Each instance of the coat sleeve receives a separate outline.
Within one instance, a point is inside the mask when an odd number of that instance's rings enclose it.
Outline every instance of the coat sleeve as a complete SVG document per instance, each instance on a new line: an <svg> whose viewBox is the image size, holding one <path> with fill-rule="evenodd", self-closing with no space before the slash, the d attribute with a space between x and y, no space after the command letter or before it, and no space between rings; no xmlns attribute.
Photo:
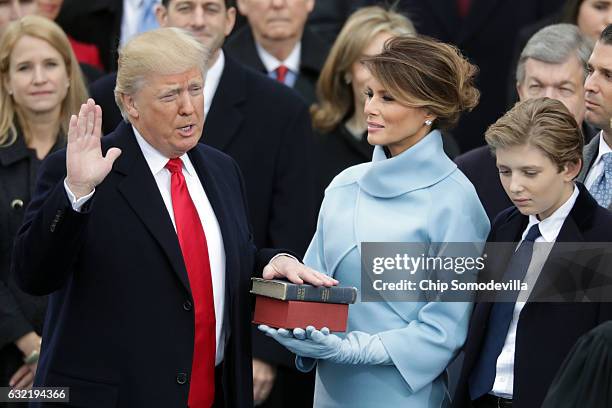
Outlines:
<svg viewBox="0 0 612 408"><path fill-rule="evenodd" d="M394 364L412 391L416 392L437 378L446 368L465 341L473 303L465 302L428 302L417 312L417 318L409 322L406 327L378 333ZM454 196L458 200L451 205L447 200L431 197L429 217L430 242L484 242L489 231L489 220L475 193L465 195L460 192Z"/></svg>
<svg viewBox="0 0 612 408"><path fill-rule="evenodd" d="M71 274L83 242L89 213L94 197L81 213L74 211L66 195L63 183L65 176L65 150L53 154L46 159L41 167L33 198L26 211L23 223L15 239L12 268L17 284L27 293L34 295L43 295L48 294L62 287Z"/></svg>

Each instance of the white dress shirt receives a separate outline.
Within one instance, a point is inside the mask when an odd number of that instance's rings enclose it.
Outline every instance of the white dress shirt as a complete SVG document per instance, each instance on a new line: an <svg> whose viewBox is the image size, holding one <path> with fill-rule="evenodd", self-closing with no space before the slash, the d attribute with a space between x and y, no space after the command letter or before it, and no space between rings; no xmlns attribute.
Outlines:
<svg viewBox="0 0 612 408"><path fill-rule="evenodd" d="M210 263L216 322L216 357L215 361L217 365L223 360L225 343L229 328L224 325L225 290L225 252L219 224L199 178L187 154L180 157L183 163L183 174L185 178L188 190L197 211L206 236ZM163 155L147 142L140 134L136 128L132 127L137 141L154 178L176 232L174 215L171 197L171 172L164 167L169 159ZM64 181L65 188L74 210L79 211L83 204L93 196L95 190L88 195L77 200Z"/></svg>
<svg viewBox="0 0 612 408"><path fill-rule="evenodd" d="M287 58L283 61L279 60L267 51L259 44L255 42L257 52L262 62L268 73L269 78L276 79L276 69L282 65L286 66L289 70L286 75L285 84L290 87L294 86L296 80L300 70L301 42L297 43Z"/></svg>
<svg viewBox="0 0 612 408"><path fill-rule="evenodd" d="M594 183L603 172L604 170L604 163L602 157L604 154L612 152L612 150L605 141L602 130L599 134L599 149L598 154L594 162L585 179L585 186L590 192L592 188ZM588 163L584 163L583 165L588 165Z"/></svg>
<svg viewBox="0 0 612 408"><path fill-rule="evenodd" d="M204 106L205 118L208 113L210 109L212 102L220 81L223 72L225 61L224 53L222 49L220 49L218 58L212 66L207 71L203 89L204 95Z"/></svg>
<svg viewBox="0 0 612 408"><path fill-rule="evenodd" d="M524 240L529 230L533 225L538 224L541 236L536 239L534 243L550 243L551 245L534 246L534 253L526 275L525 280L529 288L526 294L521 293L519 297L523 299L529 295L546 260L554 242L555 242L564 222L574 205L579 194L578 188L574 185L574 189L568 200L552 214L541 222L535 215L529 215L529 222L522 235L521 242ZM525 301L517 301L514 308L513 315L503 348L497 360L496 367L496 375L491 394L505 398L512 399L513 393L514 365L516 334L520 314L525 305Z"/></svg>

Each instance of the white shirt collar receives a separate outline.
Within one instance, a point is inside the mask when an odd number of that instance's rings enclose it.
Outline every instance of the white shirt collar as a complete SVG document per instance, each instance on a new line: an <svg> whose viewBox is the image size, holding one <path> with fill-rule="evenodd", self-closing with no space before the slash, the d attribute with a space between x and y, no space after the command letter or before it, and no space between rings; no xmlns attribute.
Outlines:
<svg viewBox="0 0 612 408"><path fill-rule="evenodd" d="M215 94L217 89L224 69L225 59L224 54L222 49L219 49L219 55L217 59L213 65L207 70L204 86L204 109L206 115L209 111Z"/></svg>
<svg viewBox="0 0 612 408"><path fill-rule="evenodd" d="M535 215L529 215L529 222L521 238L524 239L530 228L534 225L539 223L539 228L543 241L551 243L551 242L555 242L564 222L574 205L579 194L578 188L574 184L574 189L567 201L548 217L542 221L539 221Z"/></svg>
<svg viewBox="0 0 612 408"><path fill-rule="evenodd" d="M598 154L594 162L593 161L593 166L594 166L598 165L601 160L603 155L607 153L611 153L612 149L608 145L605 140L603 136L603 131L600 131L599 136L600 141L599 142L599 149Z"/></svg>
<svg viewBox="0 0 612 408"><path fill-rule="evenodd" d="M132 128L138 144L153 175L155 175L164 169L169 159L147 142L137 129L132 124ZM195 175L195 169L189 159L187 152L180 157L183 163L183 167L189 175Z"/></svg>
<svg viewBox="0 0 612 408"><path fill-rule="evenodd" d="M257 52L265 67L268 73L275 71L280 65L283 65L296 74L299 73L301 50L301 41L299 41L289 55L284 61L281 61L264 49L259 43L255 42Z"/></svg>

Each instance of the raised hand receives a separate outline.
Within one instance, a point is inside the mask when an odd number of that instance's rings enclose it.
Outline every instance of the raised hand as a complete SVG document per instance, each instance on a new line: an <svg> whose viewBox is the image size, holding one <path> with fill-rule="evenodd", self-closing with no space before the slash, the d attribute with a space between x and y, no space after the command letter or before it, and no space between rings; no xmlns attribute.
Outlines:
<svg viewBox="0 0 612 408"><path fill-rule="evenodd" d="M66 181L69 188L77 199L91 193L96 186L101 183L111 170L114 162L121 153L119 148L110 148L107 152L106 157L102 156L101 141L102 109L90 98L87 103L82 105L78 116L72 115L69 125L66 159L67 175Z"/></svg>

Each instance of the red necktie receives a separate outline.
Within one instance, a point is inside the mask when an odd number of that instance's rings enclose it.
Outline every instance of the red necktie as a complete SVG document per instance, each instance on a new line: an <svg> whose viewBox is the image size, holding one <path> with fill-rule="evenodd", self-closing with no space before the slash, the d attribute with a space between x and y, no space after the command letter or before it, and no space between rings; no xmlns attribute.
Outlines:
<svg viewBox="0 0 612 408"><path fill-rule="evenodd" d="M195 318L195 332L194 349L188 403L190 408L211 407L214 401L215 383L216 330L214 303L210 265L206 237L196 208L190 196L182 170L182 162L180 158L169 159L165 167L171 172L171 196L177 234L188 276L194 302Z"/></svg>
<svg viewBox="0 0 612 408"><path fill-rule="evenodd" d="M289 69L285 66L284 65L280 65L276 70L276 80L284 84L287 73Z"/></svg>
<svg viewBox="0 0 612 408"><path fill-rule="evenodd" d="M457 6L459 15L461 18L465 18L468 14L471 3L471 0L457 0Z"/></svg>

